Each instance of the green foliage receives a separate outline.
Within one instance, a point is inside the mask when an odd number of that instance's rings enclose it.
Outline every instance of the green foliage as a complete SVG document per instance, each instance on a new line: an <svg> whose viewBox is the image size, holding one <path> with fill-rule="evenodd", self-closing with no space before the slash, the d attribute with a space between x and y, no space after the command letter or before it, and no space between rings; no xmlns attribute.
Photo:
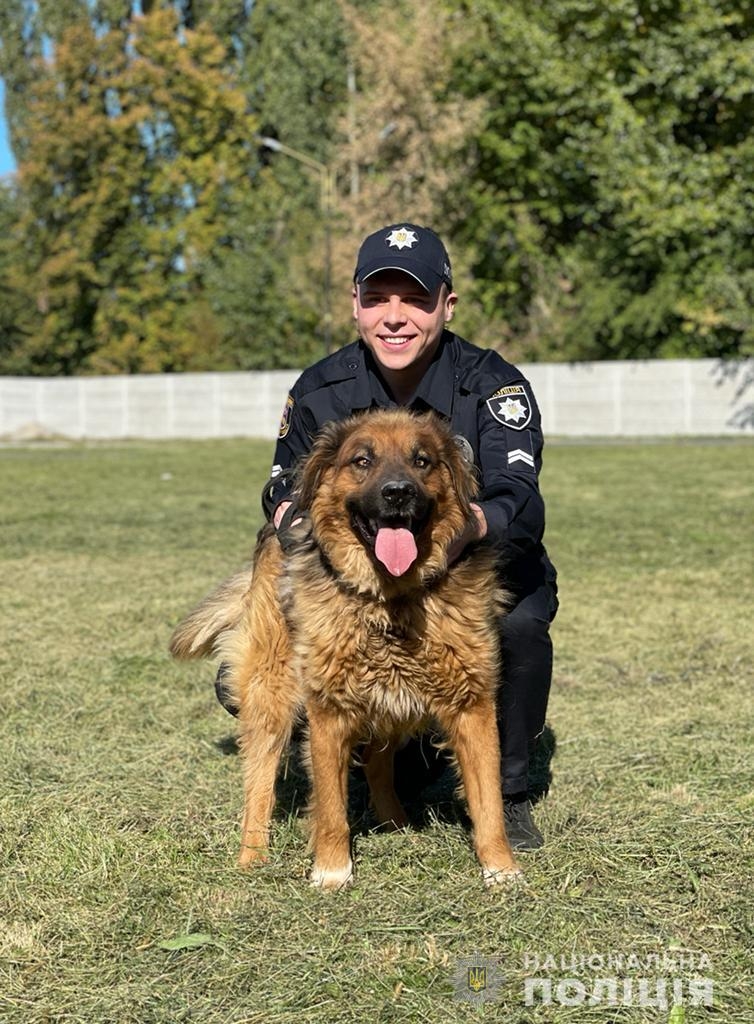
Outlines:
<svg viewBox="0 0 754 1024"><path fill-rule="evenodd" d="M449 86L455 53L460 54L459 41L465 38L465 29L445 6L431 0L397 3L392 0L372 0L367 6L362 2L344 3L349 28L350 50L357 87L338 123L343 140L336 159L341 178L349 184L348 195L341 198L340 206L353 232L339 255L345 271L352 274L356 241L380 225L404 220L441 226L450 207L456 209L466 187L464 149L479 127L482 102L460 98ZM455 273L458 280L462 258L455 258Z"/></svg>
<svg viewBox="0 0 754 1024"><path fill-rule="evenodd" d="M338 0L255 0L242 38L244 55L243 74L252 108L258 116L261 134L273 136L321 161L327 161L332 155L333 142L332 127L333 115L339 113L345 95L347 54L345 32Z"/></svg>
<svg viewBox="0 0 754 1024"><path fill-rule="evenodd" d="M322 174L289 155L262 148L259 153L265 169L258 177L232 228L233 244L227 263L213 281L216 300L227 318L226 352L233 365L248 368L302 367L323 355L323 323L325 275L325 230L335 233L339 223L331 213L329 226L324 223L325 211L321 203ZM324 165L334 160L337 137L333 127L345 97L347 50L338 0L256 0L241 38L241 80L259 126L259 135L277 139L297 152ZM340 292L345 296L346 281L340 281Z"/></svg>
<svg viewBox="0 0 754 1024"><path fill-rule="evenodd" d="M435 225L449 241L460 297L458 329L518 360L701 356L736 357L754 353L754 263L750 234L754 205L754 8L743 0L560 0L545 4L492 0L398 3L382 0L141 0L142 18L131 0L6 0L0 7L0 66L13 145L21 167L17 188L1 200L0 291L10 297L0 317L0 371L31 373L130 372L139 370L240 369L304 365L322 352L326 227L332 242L336 342L352 337L347 293L358 239L377 224L404 218ZM318 170L254 141L267 135L337 172L336 206L325 217Z"/></svg>
<svg viewBox="0 0 754 1024"><path fill-rule="evenodd" d="M128 26L96 36L86 21L64 31L53 64L38 64L26 126L29 133L27 157L19 170L26 206L20 229L40 259L30 272L44 321L28 347L28 359L38 372L139 372L213 366L222 330L209 309L204 283L208 263L220 257L228 219L232 220L249 179L254 123L247 113L245 99L225 70L226 49L206 27L178 32L175 14L161 10Z"/></svg>
<svg viewBox="0 0 754 1024"><path fill-rule="evenodd" d="M323 225L319 207L319 176L286 155L263 153L267 169L259 166L255 138L261 130L316 158L328 160L332 143L328 123L345 91L343 31L337 2L254 4L249 17L245 3L187 0L179 4L141 3L147 17L132 19L129 4L106 0L92 6L71 1L54 8L19 5L0 19L0 38L16 33L28 41L2 69L24 100L17 133L23 208L17 233L26 247L15 255L42 321L28 339L14 333L2 369L35 373L116 372L199 369L242 369L302 365L322 354ZM52 48L53 60L40 59L45 45Z"/></svg>
<svg viewBox="0 0 754 1024"><path fill-rule="evenodd" d="M751 309L754 264L748 239L754 199L751 171L754 159L751 5L708 0L659 3L564 0L545 5L488 1L469 5L468 15L477 29L458 69L458 83L470 97L484 95L487 105L486 124L475 141L476 163L470 190L473 212L458 231L476 251L477 295L489 315L503 318L509 333L529 355L579 358L746 354L754 350L754 320Z"/></svg>
<svg viewBox="0 0 754 1024"><path fill-rule="evenodd" d="M0 184L0 365L8 372L20 374L28 372L29 368L23 359L22 353L29 339L39 328L39 315L33 304L23 269L24 239L17 228L22 202L18 190L11 185Z"/></svg>
<svg viewBox="0 0 754 1024"><path fill-rule="evenodd" d="M316 287L322 276L322 227L316 215L301 205L300 192L288 193L271 168L265 168L254 187L241 201L234 223L229 226L229 244L222 261L215 261L207 270L206 284L214 305L222 313L223 335L219 359L212 368L232 370L270 369L307 365L324 354L321 330L321 299Z"/></svg>

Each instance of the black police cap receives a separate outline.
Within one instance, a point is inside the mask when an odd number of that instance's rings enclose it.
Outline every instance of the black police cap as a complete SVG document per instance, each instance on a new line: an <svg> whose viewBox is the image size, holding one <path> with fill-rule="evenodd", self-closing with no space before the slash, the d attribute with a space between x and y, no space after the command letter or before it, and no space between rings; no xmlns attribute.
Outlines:
<svg viewBox="0 0 754 1024"><path fill-rule="evenodd" d="M430 229L412 224L401 223L388 226L369 235L361 245L357 259L354 281L359 284L380 271L395 270L410 274L427 292L432 293L444 282L452 291L451 265L445 246L437 234Z"/></svg>

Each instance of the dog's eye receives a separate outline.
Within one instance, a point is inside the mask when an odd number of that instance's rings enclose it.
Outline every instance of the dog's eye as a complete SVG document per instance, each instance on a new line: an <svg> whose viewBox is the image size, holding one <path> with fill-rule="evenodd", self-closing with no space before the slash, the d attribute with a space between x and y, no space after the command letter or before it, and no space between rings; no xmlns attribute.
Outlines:
<svg viewBox="0 0 754 1024"><path fill-rule="evenodd" d="M417 455L414 459L414 466L419 469L424 469L428 468L431 464L430 460L427 456L423 455Z"/></svg>
<svg viewBox="0 0 754 1024"><path fill-rule="evenodd" d="M365 469L371 466L371 460L368 456L364 455L357 455L352 461L352 465Z"/></svg>

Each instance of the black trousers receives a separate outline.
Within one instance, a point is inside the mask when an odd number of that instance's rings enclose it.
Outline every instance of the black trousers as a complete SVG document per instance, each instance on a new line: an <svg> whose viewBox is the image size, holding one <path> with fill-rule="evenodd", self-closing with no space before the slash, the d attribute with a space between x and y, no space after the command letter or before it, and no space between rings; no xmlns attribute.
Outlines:
<svg viewBox="0 0 754 1024"><path fill-rule="evenodd" d="M501 619L500 628L502 671L497 697L498 726L501 739L503 792L508 796L526 791L528 786L529 755L535 740L543 732L552 676L553 652L549 628L558 608L557 587L553 582L543 581L539 587L527 594Z"/></svg>

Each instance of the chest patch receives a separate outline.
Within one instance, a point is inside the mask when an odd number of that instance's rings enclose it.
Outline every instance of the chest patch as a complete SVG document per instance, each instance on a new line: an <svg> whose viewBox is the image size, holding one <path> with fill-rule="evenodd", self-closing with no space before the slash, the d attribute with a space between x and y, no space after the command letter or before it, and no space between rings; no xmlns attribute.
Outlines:
<svg viewBox="0 0 754 1024"><path fill-rule="evenodd" d="M523 383L501 387L488 399L486 403L491 414L497 421L507 427L517 430L522 430L529 425L532 415L532 402Z"/></svg>
<svg viewBox="0 0 754 1024"><path fill-rule="evenodd" d="M286 403L281 418L278 438L281 439L285 438L289 432L291 423L291 417L294 405L294 400L290 394L287 398Z"/></svg>
<svg viewBox="0 0 754 1024"><path fill-rule="evenodd" d="M456 434L453 438L453 440L460 451L463 459L467 464L472 465L474 464L474 452L471 444L467 438L460 434Z"/></svg>

